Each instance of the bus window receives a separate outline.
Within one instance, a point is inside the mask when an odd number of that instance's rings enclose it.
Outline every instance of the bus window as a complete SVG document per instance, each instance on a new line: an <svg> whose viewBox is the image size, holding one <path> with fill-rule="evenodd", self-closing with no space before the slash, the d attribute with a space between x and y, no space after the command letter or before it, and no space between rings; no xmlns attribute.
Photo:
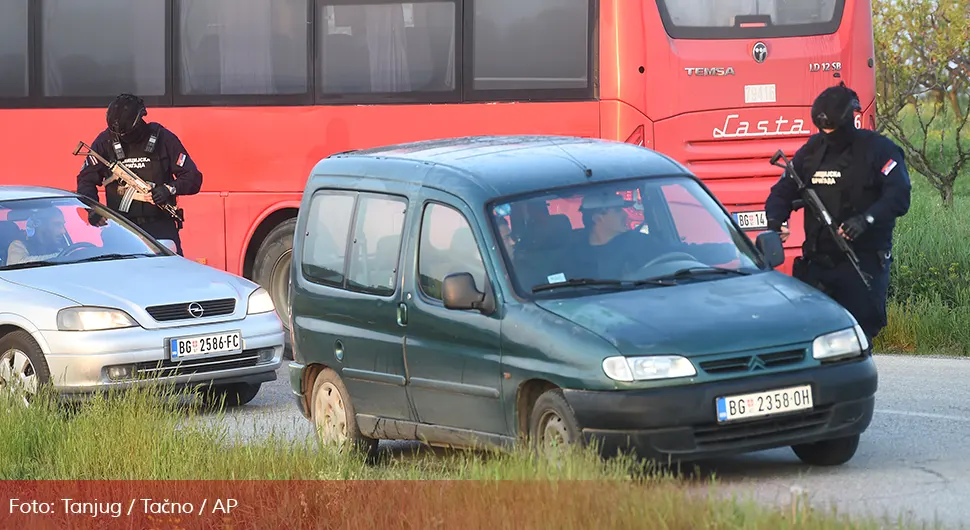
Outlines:
<svg viewBox="0 0 970 530"><path fill-rule="evenodd" d="M166 94L166 36L165 29L166 11L165 2L134 2L130 0L46 0L40 3L43 92L47 96L77 97L86 96L114 96L121 92L129 92L143 96L158 96Z"/></svg>
<svg viewBox="0 0 970 530"><path fill-rule="evenodd" d="M0 3L0 98L7 97L24 97L28 95L27 80L27 57L28 43L27 30L28 26L27 15L27 0L15 0Z"/></svg>
<svg viewBox="0 0 970 530"><path fill-rule="evenodd" d="M181 95L266 95L303 94L308 92L307 43L307 0L183 0L176 15L180 30L178 48Z"/></svg>
<svg viewBox="0 0 970 530"><path fill-rule="evenodd" d="M330 5L323 0L317 4L317 39L320 55L317 77L318 90L322 95L399 93L412 92L445 92L456 90L456 14L454 1L352 5Z"/></svg>
<svg viewBox="0 0 970 530"><path fill-rule="evenodd" d="M829 33L835 30L841 17L844 0L658 0L664 24L673 38L718 38L748 36L793 36ZM711 32L711 28L721 28L721 31ZM739 33L750 28L750 33Z"/></svg>
<svg viewBox="0 0 970 530"><path fill-rule="evenodd" d="M473 26L474 90L582 89L588 87L589 35L589 0L553 0L542 2L533 2L518 0L491 0L474 3Z"/></svg>

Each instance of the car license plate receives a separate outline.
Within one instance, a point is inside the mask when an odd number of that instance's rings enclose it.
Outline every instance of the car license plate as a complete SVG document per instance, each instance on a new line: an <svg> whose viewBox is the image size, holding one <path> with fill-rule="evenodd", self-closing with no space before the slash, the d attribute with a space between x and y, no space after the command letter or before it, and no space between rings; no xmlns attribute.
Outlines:
<svg viewBox="0 0 970 530"><path fill-rule="evenodd" d="M179 361L184 359L212 354L240 352L242 348L241 331L233 331L215 334L175 338L169 339L170 356L172 361Z"/></svg>
<svg viewBox="0 0 970 530"><path fill-rule="evenodd" d="M811 385L802 385L802 386L773 390L734 396L720 397L716 399L717 420L721 422L758 417L801 410L811 409L813 405Z"/></svg>
<svg viewBox="0 0 970 530"><path fill-rule="evenodd" d="M733 214L736 221L743 230L763 230L767 229L767 219L764 211L747 211L745 212L737 212Z"/></svg>

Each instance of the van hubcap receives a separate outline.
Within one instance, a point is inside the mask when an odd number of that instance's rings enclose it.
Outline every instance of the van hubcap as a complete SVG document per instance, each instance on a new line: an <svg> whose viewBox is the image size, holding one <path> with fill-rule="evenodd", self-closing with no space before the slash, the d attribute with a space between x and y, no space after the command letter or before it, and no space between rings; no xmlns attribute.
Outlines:
<svg viewBox="0 0 970 530"><path fill-rule="evenodd" d="M324 443L334 443L341 444L347 440L347 421L345 408L339 392L333 384L328 382L323 384L315 397L316 421L318 430Z"/></svg>
<svg viewBox="0 0 970 530"><path fill-rule="evenodd" d="M570 441L563 419L559 415L553 411L546 411L540 421L538 431L541 437L540 444L545 453L550 456L554 456L561 452Z"/></svg>
<svg viewBox="0 0 970 530"><path fill-rule="evenodd" d="M29 405L29 398L37 392L37 376L33 366L26 354L18 349L11 349L0 355L0 387L9 392L16 393L21 393L25 405Z"/></svg>

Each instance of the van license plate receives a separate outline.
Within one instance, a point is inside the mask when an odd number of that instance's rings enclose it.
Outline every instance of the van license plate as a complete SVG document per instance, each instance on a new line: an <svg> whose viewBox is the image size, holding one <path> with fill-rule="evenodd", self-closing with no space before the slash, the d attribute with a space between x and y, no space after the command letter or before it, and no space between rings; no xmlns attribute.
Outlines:
<svg viewBox="0 0 970 530"><path fill-rule="evenodd" d="M734 213L734 217L741 229L746 231L751 230L763 230L767 229L767 219L764 211L747 211L745 212L738 212Z"/></svg>
<svg viewBox="0 0 970 530"><path fill-rule="evenodd" d="M215 334L170 339L170 356L172 361L179 361L184 359L212 354L242 352L242 346L241 331L233 331Z"/></svg>
<svg viewBox="0 0 970 530"><path fill-rule="evenodd" d="M812 391L810 384L801 386L740 395L717 398L716 405L718 422L726 422L734 420L745 419L800 410L804 410L813 408Z"/></svg>

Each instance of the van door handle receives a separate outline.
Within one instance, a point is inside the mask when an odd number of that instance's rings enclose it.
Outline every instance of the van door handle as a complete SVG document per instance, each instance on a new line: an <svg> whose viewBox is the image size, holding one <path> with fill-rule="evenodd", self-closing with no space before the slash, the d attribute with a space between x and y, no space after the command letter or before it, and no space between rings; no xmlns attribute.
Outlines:
<svg viewBox="0 0 970 530"><path fill-rule="evenodd" d="M403 327L407 325L407 307L406 303L402 302L398 304L397 311L397 321L398 325Z"/></svg>

